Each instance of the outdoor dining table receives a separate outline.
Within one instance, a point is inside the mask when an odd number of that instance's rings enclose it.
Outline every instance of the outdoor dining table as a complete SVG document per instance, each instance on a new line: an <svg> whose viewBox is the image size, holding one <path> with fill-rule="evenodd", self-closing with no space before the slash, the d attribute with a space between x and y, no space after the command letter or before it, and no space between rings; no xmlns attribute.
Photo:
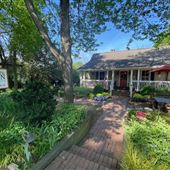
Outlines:
<svg viewBox="0 0 170 170"><path fill-rule="evenodd" d="M170 103L170 98L160 97L155 97L154 100L159 110L161 110L161 106L166 104Z"/></svg>

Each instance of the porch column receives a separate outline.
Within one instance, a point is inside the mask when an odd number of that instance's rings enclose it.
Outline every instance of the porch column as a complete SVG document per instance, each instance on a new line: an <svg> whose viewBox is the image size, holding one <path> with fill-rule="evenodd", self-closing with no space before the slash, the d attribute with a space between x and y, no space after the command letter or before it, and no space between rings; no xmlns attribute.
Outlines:
<svg viewBox="0 0 170 170"><path fill-rule="evenodd" d="M137 91L139 91L140 87L140 70L138 69L137 82Z"/></svg>
<svg viewBox="0 0 170 170"><path fill-rule="evenodd" d="M107 89L109 89L109 71L107 71L107 73L105 74L107 74L106 78L107 82Z"/></svg>
<svg viewBox="0 0 170 170"><path fill-rule="evenodd" d="M86 72L84 72L84 85L86 88Z"/></svg>
<svg viewBox="0 0 170 170"><path fill-rule="evenodd" d="M80 72L80 86L83 86L83 72Z"/></svg>
<svg viewBox="0 0 170 170"><path fill-rule="evenodd" d="M112 95L112 90L114 90L114 81L115 71L113 69L112 74L112 78L110 90L110 94Z"/></svg>
<svg viewBox="0 0 170 170"><path fill-rule="evenodd" d="M133 70L130 70L130 97L132 97L133 89Z"/></svg>

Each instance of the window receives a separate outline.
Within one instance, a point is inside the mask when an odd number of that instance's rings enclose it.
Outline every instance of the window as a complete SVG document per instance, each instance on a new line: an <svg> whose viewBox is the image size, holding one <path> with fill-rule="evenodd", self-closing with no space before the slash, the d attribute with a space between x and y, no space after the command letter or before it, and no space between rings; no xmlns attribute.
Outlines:
<svg viewBox="0 0 170 170"><path fill-rule="evenodd" d="M149 71L142 71L142 80L149 80Z"/></svg>
<svg viewBox="0 0 170 170"><path fill-rule="evenodd" d="M91 80L95 80L96 78L96 72L90 72L90 78Z"/></svg>
<svg viewBox="0 0 170 170"><path fill-rule="evenodd" d="M99 72L95 72L96 74L95 75L95 79L98 80L99 78Z"/></svg>
<svg viewBox="0 0 170 170"><path fill-rule="evenodd" d="M105 78L105 72L100 72L100 80L104 80Z"/></svg>

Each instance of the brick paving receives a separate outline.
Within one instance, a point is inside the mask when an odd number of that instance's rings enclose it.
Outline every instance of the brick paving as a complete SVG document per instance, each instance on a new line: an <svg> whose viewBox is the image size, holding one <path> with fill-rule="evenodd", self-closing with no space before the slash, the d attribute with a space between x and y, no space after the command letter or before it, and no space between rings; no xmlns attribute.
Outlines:
<svg viewBox="0 0 170 170"><path fill-rule="evenodd" d="M114 170L119 169L118 163L121 159L123 146L123 140L124 130L122 124L123 119L126 112L126 108L128 99L126 97L122 97L114 96L113 101L106 104L102 106L103 113L98 119L89 132L85 139L78 145L72 146L69 150L61 152L60 155L44 170L86 170L84 169L91 170L107 170L111 169Z"/></svg>

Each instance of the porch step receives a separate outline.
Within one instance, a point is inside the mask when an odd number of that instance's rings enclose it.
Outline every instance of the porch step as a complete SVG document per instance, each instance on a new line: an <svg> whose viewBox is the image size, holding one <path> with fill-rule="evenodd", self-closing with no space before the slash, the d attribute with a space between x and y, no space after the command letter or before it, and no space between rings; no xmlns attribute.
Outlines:
<svg viewBox="0 0 170 170"><path fill-rule="evenodd" d="M108 168L116 168L117 164L117 160L112 158L108 156L106 156L103 154L99 153L95 151L90 150L82 147L80 147L76 145L75 145L68 151L72 152L72 153L80 156L96 163L100 162L100 166L101 165Z"/></svg>
<svg viewBox="0 0 170 170"><path fill-rule="evenodd" d="M109 168L103 166L95 162L89 160L77 155L72 153L68 151L63 151L47 168L44 170L86 170L84 169L93 170L109 170Z"/></svg>

